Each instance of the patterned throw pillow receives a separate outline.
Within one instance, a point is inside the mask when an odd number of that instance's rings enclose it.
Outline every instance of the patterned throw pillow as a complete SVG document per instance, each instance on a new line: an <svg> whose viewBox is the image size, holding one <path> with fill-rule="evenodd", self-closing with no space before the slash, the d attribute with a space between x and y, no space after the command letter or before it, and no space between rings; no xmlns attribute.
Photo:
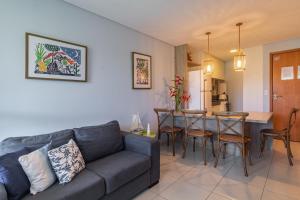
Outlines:
<svg viewBox="0 0 300 200"><path fill-rule="evenodd" d="M52 150L48 151L48 156L52 166L55 173L58 178L60 184L68 183L69 182L81 171L85 168L85 163L81 153L78 147L75 142L71 139L68 143L61 146Z"/></svg>

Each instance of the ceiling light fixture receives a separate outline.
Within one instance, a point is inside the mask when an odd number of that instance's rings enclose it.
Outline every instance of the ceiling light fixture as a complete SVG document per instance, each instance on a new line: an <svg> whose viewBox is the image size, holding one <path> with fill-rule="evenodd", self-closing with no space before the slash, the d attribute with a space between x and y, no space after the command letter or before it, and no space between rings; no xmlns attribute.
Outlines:
<svg viewBox="0 0 300 200"><path fill-rule="evenodd" d="M244 24L240 22L241 23L237 23L236 26L238 26L239 32L238 49L237 53L238 54L234 55L234 65L233 67L235 71L244 71L246 68L246 56L243 52L240 47L240 27Z"/></svg>
<svg viewBox="0 0 300 200"><path fill-rule="evenodd" d="M232 49L231 48L230 53L235 53L239 50L235 49Z"/></svg>
<svg viewBox="0 0 300 200"><path fill-rule="evenodd" d="M208 38L208 42L207 46L208 46L207 50L207 54L208 54L206 59L203 61L204 67L204 73L205 75L209 75L213 73L213 62L211 58L210 51L210 36L211 32L207 32L206 34Z"/></svg>

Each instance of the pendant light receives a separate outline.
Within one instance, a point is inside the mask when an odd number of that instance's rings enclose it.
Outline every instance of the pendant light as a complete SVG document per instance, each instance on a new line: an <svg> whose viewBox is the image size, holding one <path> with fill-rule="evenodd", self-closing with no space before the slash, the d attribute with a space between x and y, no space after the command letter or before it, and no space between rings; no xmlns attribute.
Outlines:
<svg viewBox="0 0 300 200"><path fill-rule="evenodd" d="M246 56L243 52L240 47L240 29L243 24L243 23L239 22L241 23L237 23L236 25L238 28L239 32L238 47L238 51L236 55L234 57L234 65L233 67L235 71L244 71L246 68Z"/></svg>
<svg viewBox="0 0 300 200"><path fill-rule="evenodd" d="M210 36L211 32L207 32L206 34L208 39L208 42L207 47L208 45L207 51L208 55L207 56L208 58L203 61L204 69L204 74L207 75L211 75L213 72L213 68L214 68L213 64L213 60L209 57L211 57L210 52Z"/></svg>

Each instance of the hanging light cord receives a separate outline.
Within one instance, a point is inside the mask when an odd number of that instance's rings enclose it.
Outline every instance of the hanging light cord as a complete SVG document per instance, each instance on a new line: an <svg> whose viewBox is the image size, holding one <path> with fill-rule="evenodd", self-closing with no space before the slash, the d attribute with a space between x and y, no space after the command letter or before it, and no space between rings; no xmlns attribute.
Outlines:
<svg viewBox="0 0 300 200"><path fill-rule="evenodd" d="M210 36L211 32L207 32L206 34L208 37L208 55L210 52Z"/></svg>
<svg viewBox="0 0 300 200"><path fill-rule="evenodd" d="M243 23L239 22L241 23L237 23L236 26L238 26L239 30L239 42L238 40L239 47L238 51L240 52L240 28Z"/></svg>
<svg viewBox="0 0 300 200"><path fill-rule="evenodd" d="M209 33L208 35L208 53L209 55L210 48L209 37Z"/></svg>
<svg viewBox="0 0 300 200"><path fill-rule="evenodd" d="M240 50L240 24L239 26L239 52Z"/></svg>

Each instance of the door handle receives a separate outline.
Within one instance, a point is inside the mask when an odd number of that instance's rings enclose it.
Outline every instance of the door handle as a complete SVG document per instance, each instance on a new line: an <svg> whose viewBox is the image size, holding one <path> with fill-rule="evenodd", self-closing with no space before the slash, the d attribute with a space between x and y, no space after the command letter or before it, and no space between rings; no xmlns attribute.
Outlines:
<svg viewBox="0 0 300 200"><path fill-rule="evenodd" d="M282 98L283 96L277 94L273 94L273 100L277 100L278 98Z"/></svg>

